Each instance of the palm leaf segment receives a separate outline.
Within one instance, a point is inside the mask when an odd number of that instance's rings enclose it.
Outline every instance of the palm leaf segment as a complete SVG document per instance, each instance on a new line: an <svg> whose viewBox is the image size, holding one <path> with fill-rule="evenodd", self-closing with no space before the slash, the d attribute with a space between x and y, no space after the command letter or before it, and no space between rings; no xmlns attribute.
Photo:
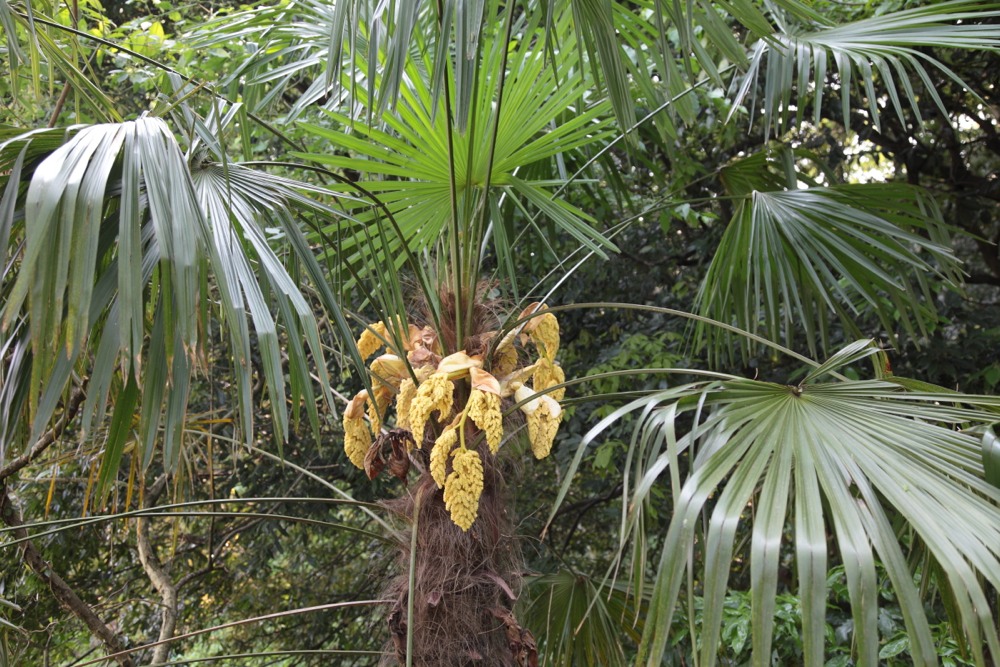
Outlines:
<svg viewBox="0 0 1000 667"><path fill-rule="evenodd" d="M761 152L723 168L721 178L731 194L738 196L736 209L697 297L700 314L791 344L797 333L804 334L809 350L828 349L829 316L835 315L846 329L858 333L856 319L867 311L875 314L883 330L891 334L900 326L912 337L924 333L937 322L930 289L932 279L954 287L962 283L960 264L950 249L949 230L935 201L917 188L895 183L850 184L831 187L797 188L795 167L790 165L784 180L775 173L772 157ZM718 328L700 324L698 337L723 356L732 352L732 339ZM749 353L749 340L743 340L742 350Z"/></svg>
<svg viewBox="0 0 1000 667"><path fill-rule="evenodd" d="M600 253L613 246L593 228L594 220L565 200L554 198L547 188L556 182L520 178L519 171L611 136L607 103L586 106L587 88L579 70L577 52L571 44L563 44L557 64L548 62L538 49L530 48L526 36L510 54L505 71L501 51L508 46L503 34L483 34L484 55L476 72L475 91L465 132L452 123L448 111L457 101L433 94L423 73L434 65L430 48L423 48L408 60L395 109L385 111L374 124L365 121L378 110L365 92L357 90L358 113L355 117L329 112L334 128L307 124L309 131L330 142L337 151L302 156L339 169L359 171L367 177L357 183L382 200L398 225L397 236L386 243L397 265L402 264L401 239L413 250L433 247L449 229L460 227L469 239L482 238L491 223L500 262L510 255L515 239L523 230L506 227L509 223L498 215L504 203L524 212L531 226L536 211L585 246ZM379 208L354 213L375 234L373 221L383 213ZM465 254L475 257L481 250L474 241ZM331 227L324 232L332 239L339 231ZM347 239L345 249L350 254L354 241ZM359 66L367 77L367 63ZM502 89L502 102L494 102Z"/></svg>
<svg viewBox="0 0 1000 667"><path fill-rule="evenodd" d="M736 82L738 86L730 116L749 98L759 103L764 115L765 131L780 134L787 128L794 109L796 124L802 123L810 89L812 90L813 124L819 125L822 115L822 103L828 75L837 72L841 91L841 113L845 125L850 125L851 95L856 83L862 87L870 119L876 130L880 129L880 100L885 97L905 126L904 112L911 111L920 125L922 118L919 102L922 93L932 99L943 117L948 117L931 74L937 74L966 87L948 65L928 52L928 48L987 50L996 51L1000 46L995 26L988 21L1000 15L977 0L954 0L890 13L832 27L824 25L803 29L792 23L773 33L762 37L754 47L747 72ZM804 11L804 18L813 21L823 19L811 11ZM922 83L922 91L915 90L911 83L916 78Z"/></svg>
<svg viewBox="0 0 1000 667"><path fill-rule="evenodd" d="M853 615L858 664L877 664L879 652L876 563L883 565L902 609L915 665L936 665L937 656L916 579L932 580L952 597L978 664L985 664L984 646L995 656L1000 646L983 585L1000 586L1000 491L985 482L979 437L953 429L953 425L995 420L996 398L906 391L894 380L819 382L821 375L873 351L864 342L850 346L796 387L744 380L727 380L669 390L665 404L657 397L634 402L628 410L646 409L638 432L647 451L631 460L639 465L629 505L633 514L625 525L631 530L641 523L633 515L649 502L649 492L663 472L677 465L679 454L689 451L691 472L682 483L673 473L674 513L666 533L637 664L661 665L692 548L704 543L705 568L699 581L705 595L701 665L715 665L724 598L734 563L735 538L749 506L768 508L767 516L758 515L751 529L750 550L753 656L770 656L779 568L785 550L794 548L801 601L805 665L823 665L828 561L827 526L831 527L846 574ZM923 544L931 558L914 572L908 558ZM696 425L680 438L680 415L694 414ZM897 529L901 519L916 537L912 541ZM701 514L709 517L701 535Z"/></svg>
<svg viewBox="0 0 1000 667"><path fill-rule="evenodd" d="M5 253L9 242L18 244L19 262L6 263L2 288L6 298L2 313L5 349L12 351L2 389L6 418L27 402L33 440L47 427L74 370L90 375L83 421L85 431L101 421L113 393L116 413L102 475L116 468L129 433L132 405L141 405L138 442L144 465L149 463L161 422L166 466L172 469L178 462L190 379L202 347L203 327L210 307L209 276L213 277L223 321L229 326L244 434L251 437L251 331L256 333L261 352L263 374L270 391L275 434L279 441L287 437L288 423L278 326L270 311L276 307L286 330L293 398L301 398L318 426L303 338L317 363L321 386L330 398L317 325L310 307L268 243L261 224L265 217L291 239L302 237L289 212L291 204L305 201L287 182L234 166L198 165L193 176L172 133L162 120L144 117L134 121L17 135L0 144L0 157L7 172L0 209ZM250 266L251 257L260 266L256 275Z"/></svg>

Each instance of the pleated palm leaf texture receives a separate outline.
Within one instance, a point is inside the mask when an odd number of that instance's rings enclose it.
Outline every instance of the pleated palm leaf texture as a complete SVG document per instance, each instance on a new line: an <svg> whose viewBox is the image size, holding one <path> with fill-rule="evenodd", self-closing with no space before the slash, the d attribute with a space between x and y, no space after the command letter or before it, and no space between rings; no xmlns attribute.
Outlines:
<svg viewBox="0 0 1000 667"><path fill-rule="evenodd" d="M7 351L2 390L4 443L31 443L47 428L75 371L87 376L87 394L81 421L84 434L102 420L109 406L115 406L101 467L99 492L103 492L117 471L130 430L133 411L138 412L138 460L144 468L150 464L161 428L165 468L172 471L180 460L190 380L203 349L204 326L213 307L208 291L217 290L215 302L229 333L243 438L253 435L250 333L254 332L270 397L275 438L282 442L288 433L287 386L317 428L316 389L332 404L325 364L317 364L318 384L310 378L311 361L325 358L313 309L269 243L265 227L279 229L302 254L308 275L323 278L292 212L297 208L323 208L294 190L289 181L235 165L204 159L190 165L193 151L185 157L165 121L146 116L133 121L22 133L6 130L0 150L4 158L0 228L3 232L3 345ZM288 350L290 385L281 364L281 348Z"/></svg>
<svg viewBox="0 0 1000 667"><path fill-rule="evenodd" d="M844 564L853 620L856 664L878 665L880 647L890 637L879 637L879 585L875 567L881 563L902 611L914 665L937 665L938 656L924 603L939 594L960 622L953 628L977 665L987 665L1000 646L988 591L1000 584L1000 487L995 474L1000 458L981 428L997 419L1000 398L957 394L885 373L884 356L873 342L863 340L846 347L791 386L726 377L678 387L634 401L602 421L585 436L568 472L575 473L586 447L622 415L636 413L639 418L627 459L621 532L622 556L631 561L631 594L650 605L643 619L637 664L660 665L668 651L679 604L690 608L695 595L705 596L699 635L699 664L718 665L723 603L736 559L749 560L753 664L770 664L775 626L775 601L783 559L794 554L796 588L800 598L804 665L825 665L828 572L832 558ZM663 487L673 498L674 513L661 538L663 546L659 559L651 558L644 514L651 509L653 487ZM877 380L847 380L837 370L874 354ZM736 547L736 536L746 522L750 544ZM700 566L690 559L695 547L705 554Z"/></svg>

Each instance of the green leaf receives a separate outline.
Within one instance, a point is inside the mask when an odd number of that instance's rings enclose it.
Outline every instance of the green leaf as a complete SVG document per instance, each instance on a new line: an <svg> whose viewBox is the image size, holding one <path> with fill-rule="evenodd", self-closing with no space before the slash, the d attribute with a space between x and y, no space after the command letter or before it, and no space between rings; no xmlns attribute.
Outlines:
<svg viewBox="0 0 1000 667"><path fill-rule="evenodd" d="M909 650L917 664L932 664L936 651L924 604L906 557L909 530L924 541L955 596L956 612L972 635L977 664L985 664L981 647L1000 645L990 612L985 609L985 586L996 585L1000 571L1000 556L993 545L1000 543L1000 491L987 483L977 463L981 444L973 434L953 431L951 423L992 423L998 399L993 397L902 391L897 385L878 381L845 381L792 388L755 381L723 381L719 389L707 394L708 415L680 437L681 448L696 452L668 528L662 537L663 553L656 569L642 574L656 577L637 664L658 665L663 658L687 563L684 555L696 542L705 544L704 572L696 577L705 584L702 664L715 665L719 630L721 601L734 560L733 534L758 489L750 554L753 603L754 654L769 647L774 630L772 615L786 504L793 493L794 530L792 537L798 561L806 664L823 664L827 540L824 523L832 525L839 557L844 563L859 660L876 662L879 654L876 558L884 565L903 612ZM655 482L673 464L665 452L643 472L644 482L631 493L630 507L640 505L639 489ZM695 404L670 396L678 416L692 412ZM681 392L691 398L703 392L698 386ZM708 512L706 529L700 530L702 512ZM659 404L659 397L650 396L647 405Z"/></svg>
<svg viewBox="0 0 1000 667"><path fill-rule="evenodd" d="M95 498L101 503L106 499L112 483L116 480L119 467L124 451L124 447L132 432L132 424L136 405L140 394L138 386L133 375L129 373L125 387L120 393L116 403L101 462L95 494Z"/></svg>
<svg viewBox="0 0 1000 667"><path fill-rule="evenodd" d="M762 330L768 338L790 342L802 334L811 351L828 348L827 334L831 315L839 319L848 332L854 331L854 316L866 311L874 312L886 333L895 333L897 321L912 338L924 333L937 322L930 286L933 278L953 287L962 284L959 263L949 247L948 228L932 200L919 190L900 184L869 184L766 192L756 191L739 203L697 296L698 312L715 320L731 321L752 332ZM698 335L713 352L726 358L733 353L728 337L715 328L699 325ZM746 355L750 349L744 340L742 351Z"/></svg>
<svg viewBox="0 0 1000 667"><path fill-rule="evenodd" d="M0 232L30 217L15 272L3 275L8 297L0 315L8 329L26 323L30 330L31 356L17 347L6 377L5 406L11 410L26 396L35 438L49 426L75 369L91 378L81 418L82 432L92 434L104 418L107 404L135 404L140 415L138 449L144 468L150 464L161 431L168 470L181 459L192 361L201 345L198 314L205 312L207 275L214 275L236 360L236 382L245 439L252 437L250 324L262 347L263 374L278 442L288 437L289 422L282 354L287 352L296 406L303 401L314 429L320 428L310 368L315 366L320 389L329 405L333 403L314 311L266 238L264 227L298 228L291 211L331 212L295 190L297 183L242 168L219 169L206 162L193 176L172 133L163 120L145 117L125 123L75 127L67 133L35 132L15 136L0 143L0 163L11 166L0 207ZM103 496L120 460L124 433L119 427L108 442L97 491ZM237 116L233 111L201 123L200 139L206 139ZM279 326L285 322L291 334L284 353L279 345ZM141 401L125 395L141 377ZM124 417L116 411L111 423L122 424ZM5 413L4 424L12 424L15 414ZM152 331L147 330L147 313L152 316ZM22 169L30 155L32 171ZM302 184L303 190L316 192L316 187ZM20 344L20 333L8 344Z"/></svg>
<svg viewBox="0 0 1000 667"><path fill-rule="evenodd" d="M909 641L908 636L904 635L886 643L879 652L878 656L880 660L884 660L895 657L908 650L909 648Z"/></svg>
<svg viewBox="0 0 1000 667"><path fill-rule="evenodd" d="M995 7L975 0L952 0L883 14L836 26L820 20L820 28L790 26L760 39L754 47L748 70L742 77L729 117L745 102L756 99L759 79L763 79L763 95L759 101L763 110L765 132L779 135L789 127L792 107L797 107L796 122L801 122L808 99L793 100L793 91L803 98L809 88L813 88L814 124L819 125L828 61L836 63L841 93L841 114L847 124L850 118L852 81L860 81L868 106L869 116L876 130L880 129L880 111L876 102L884 90L895 113L902 119L906 110L911 111L922 122L919 107L920 94L912 88L911 79L919 79L923 85L922 93L932 99L944 117L948 115L929 74L930 70L968 88L945 63L921 50L928 48L998 51L1000 38L991 23L1000 13ZM811 23L815 21L814 12L804 8L802 3L785 0L784 4Z"/></svg>
<svg viewBox="0 0 1000 667"><path fill-rule="evenodd" d="M546 653L556 664L571 665L603 665L624 667L629 664L623 649L621 633L624 628L621 619L637 617L635 597L626 588L617 586L603 589L594 581L579 573L564 568L553 573L530 578L527 583L528 596L530 601L525 613L526 624L543 630L546 641ZM636 630L628 626L627 633L634 636ZM640 620L637 629L643 628Z"/></svg>
<svg viewBox="0 0 1000 667"><path fill-rule="evenodd" d="M621 49L619 45L612 13L613 3L608 0L579 0L572 3L574 18L584 38L584 43L591 55L590 62L599 64L604 74L609 97L620 127L629 129L635 125L635 110L630 91Z"/></svg>
<svg viewBox="0 0 1000 667"><path fill-rule="evenodd" d="M427 53L416 54L409 60L396 107L383 111L375 123L362 120L378 108L359 90L358 102L365 108L354 116L330 113L338 128L305 125L306 129L334 145L335 149L320 155L300 154L305 158L336 168L362 171L358 187L378 198L379 206L360 205L349 212L367 231L356 228L347 233L340 225L325 226L317 236L342 239L338 257L358 272L371 261L401 265L407 260L402 248L413 254L436 247L453 248L452 236L459 235L467 256L480 254L486 232L501 223L491 215L502 210L501 201L526 213L532 219L540 214L587 247L603 252L613 247L576 208L546 191L557 182L539 182L517 177L519 172L584 148L611 135L606 103L580 108L580 101L586 98L586 87L572 42L564 44L565 56L557 63L549 63L524 40L509 49L506 69L501 68L506 42L496 26L482 32L479 45L481 53L466 132L451 123L421 73L433 70ZM380 238L375 225L388 212L395 227L369 260L365 260L367 238ZM497 233L491 239L500 256L510 257L517 234ZM354 195L358 191L340 186L336 191ZM573 73L559 81L561 72Z"/></svg>
<svg viewBox="0 0 1000 667"><path fill-rule="evenodd" d="M809 371L802 380L801 384L806 384L826 375L831 374L838 369L874 355L880 354L881 350L873 339L856 341L840 349L825 362L819 366Z"/></svg>

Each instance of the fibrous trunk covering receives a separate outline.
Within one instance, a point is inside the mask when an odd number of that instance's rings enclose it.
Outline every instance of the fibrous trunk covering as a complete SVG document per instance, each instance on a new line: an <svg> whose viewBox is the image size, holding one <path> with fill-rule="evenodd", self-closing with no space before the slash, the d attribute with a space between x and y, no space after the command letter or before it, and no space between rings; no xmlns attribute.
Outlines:
<svg viewBox="0 0 1000 667"><path fill-rule="evenodd" d="M476 522L465 532L452 521L442 499L443 494L428 473L423 473L407 496L390 504L392 510L411 527L418 494L420 498L417 526L413 620L413 665L423 667L464 666L533 667L538 664L534 638L516 621L512 610L519 591L523 562L507 506L506 489L499 463L485 444L478 449L483 461L484 486ZM385 598L393 600L388 617L391 640L383 665L406 664L407 626L407 608L409 596L410 532L405 530L399 533L398 575L388 583Z"/></svg>

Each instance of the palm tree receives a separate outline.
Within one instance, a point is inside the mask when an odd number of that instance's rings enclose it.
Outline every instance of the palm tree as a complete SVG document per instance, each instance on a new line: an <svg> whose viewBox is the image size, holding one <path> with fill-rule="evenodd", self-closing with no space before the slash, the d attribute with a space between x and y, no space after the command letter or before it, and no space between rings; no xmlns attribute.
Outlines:
<svg viewBox="0 0 1000 667"><path fill-rule="evenodd" d="M998 451L985 426L995 421L996 399L958 394L891 375L883 353L867 340L836 349L827 335L834 323L849 333L862 313L914 337L935 322L933 291L962 281L942 214L930 195L902 185L861 186L809 168L807 152L762 145L731 161L718 176L733 213L700 291L697 314L626 304L693 321L693 341L718 367L765 345L803 365L802 380L789 387L696 368L673 373L704 379L643 395L617 409L575 444L553 516L592 441L628 415L640 414L625 466L618 558L584 609L550 604L548 625L567 634L531 637L514 608L521 562L505 502L505 463L529 447L543 459L556 436L565 390L584 381L561 376L558 353L558 288L573 266L616 251L617 225L603 225L567 199L573 182L621 145L641 155L638 133L650 127L661 151L699 115L695 100L701 88L729 89L728 116L761 116L764 132L790 137L807 118L851 124L852 113L920 115L923 94L937 101L932 77L958 77L926 48L992 49L1000 47L996 4L961 0L833 23L833 16L797 2L639 3L301 3L228 15L187 38L200 50L243 39L258 47L223 80L203 87L138 51L128 53L168 73L159 113L133 119L86 75L112 44L65 25L51 8L0 2L13 90L55 72L76 104L102 123L58 129L4 129L0 135L3 370L0 474L9 478L52 444L45 433L74 417L86 437L105 437L96 494L107 494L127 456L144 472L160 448L164 472L175 471L183 456L186 407L208 320L226 326L243 438L253 438L253 364L267 387L273 431L280 447L290 431L287 405L303 406L318 431L317 392L333 407L316 301L365 387L343 409L347 455L371 476L417 467L418 481L389 507L398 518L399 576L388 584L391 655L404 664L531 663L536 643L569 664L626 662L617 624L639 627L638 662L662 665L683 588L689 613L701 595L700 664L715 664L723 600L736 559L750 556L754 664L770 662L782 544L795 551L805 664L823 664L828 565L844 563L859 664L876 664L879 650L877 564L884 568L902 608L914 662L937 664L923 599L934 590L946 600L977 664L987 665L1000 651L990 592L1000 586ZM555 267L549 280L523 294L516 290L526 236ZM265 128L296 163L251 163L250 127ZM650 534L650 491L668 488L673 514L660 537ZM296 137L265 122L288 94L283 121L309 119ZM572 258L560 257L541 223L579 245ZM873 380L851 380L839 370L872 357ZM735 536L751 511L750 545L736 547ZM823 102L828 80L842 91L839 106ZM795 344L830 359L822 364L793 351ZM567 583L555 575L539 583L554 593ZM190 102L205 92L211 101L200 115ZM626 560L631 565L625 585L614 576Z"/></svg>

